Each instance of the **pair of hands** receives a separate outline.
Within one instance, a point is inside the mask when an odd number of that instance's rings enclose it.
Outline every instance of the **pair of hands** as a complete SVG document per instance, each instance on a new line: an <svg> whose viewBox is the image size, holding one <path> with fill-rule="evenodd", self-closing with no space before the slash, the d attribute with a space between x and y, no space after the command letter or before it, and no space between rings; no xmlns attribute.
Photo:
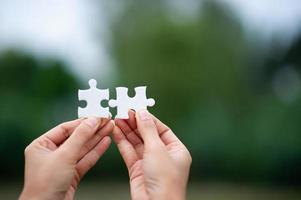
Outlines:
<svg viewBox="0 0 301 200"><path fill-rule="evenodd" d="M130 118L126 120L117 119L114 121L107 119L99 119L95 118L81 119L62 124L51 130L35 140L25 149L25 179L24 188L19 200L36 199L73 199L76 190L80 181L83 177L96 163L110 145L111 141L109 134L112 133L112 137L118 148L124 160L129 172L131 193L132 199L185 199L186 193L186 188L191 162L192 160L188 150L169 128L152 115L147 110L142 110L137 113L130 111L129 114Z"/></svg>

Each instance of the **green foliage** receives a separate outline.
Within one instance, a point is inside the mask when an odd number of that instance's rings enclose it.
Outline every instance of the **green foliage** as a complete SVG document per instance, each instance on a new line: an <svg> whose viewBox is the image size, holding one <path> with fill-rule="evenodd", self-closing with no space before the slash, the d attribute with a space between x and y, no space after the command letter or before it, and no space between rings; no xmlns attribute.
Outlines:
<svg viewBox="0 0 301 200"><path fill-rule="evenodd" d="M9 51L0 56L0 84L1 94L0 103L1 107L0 122L0 155L2 159L1 166L2 175L13 177L18 176L23 173L23 152L25 148L32 140L40 135L55 124L76 117L76 95L78 87L77 81L64 70L63 64L53 60L41 61L36 60L30 56L19 52Z"/></svg>
<svg viewBox="0 0 301 200"><path fill-rule="evenodd" d="M183 23L172 20L162 5L148 3L144 1L132 1L125 8L123 12L113 26L113 36L112 53L116 59L121 79L119 84L124 84L132 87L142 84L149 85L149 94L157 99L156 107L151 109L156 115L170 126L191 150L193 158L192 178L199 179L207 178L258 181L271 181L296 182L300 181L300 175L296 174L301 158L301 143L298 137L301 128L298 122L301 116L297 110L301 103L300 98L294 103L288 105L278 100L273 93L271 86L272 73L266 73L268 65L255 66L261 69L261 74L255 73L253 63L268 63L269 58L258 57L254 56L264 52L255 44L249 45L237 20L225 9L213 2L208 1L199 16L192 20ZM279 55L279 52L272 49L271 55ZM261 86L266 88L262 93L258 93ZM280 64L286 63L285 58ZM257 47L252 50L251 46Z"/></svg>

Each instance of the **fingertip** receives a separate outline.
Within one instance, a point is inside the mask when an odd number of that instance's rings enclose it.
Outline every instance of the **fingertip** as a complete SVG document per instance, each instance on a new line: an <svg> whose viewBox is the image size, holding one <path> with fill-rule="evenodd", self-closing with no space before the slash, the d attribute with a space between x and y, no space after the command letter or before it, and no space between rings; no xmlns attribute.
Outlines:
<svg viewBox="0 0 301 200"><path fill-rule="evenodd" d="M116 125L114 120L112 118L110 121L113 125L115 128Z"/></svg>
<svg viewBox="0 0 301 200"><path fill-rule="evenodd" d="M124 120L125 119L114 119L114 123L116 126L120 126L120 124L122 124Z"/></svg>
<svg viewBox="0 0 301 200"><path fill-rule="evenodd" d="M128 116L129 114L129 119L126 120L126 121L130 126L131 128L135 130L137 128L136 119L136 112L132 111L134 110L129 110Z"/></svg>
<svg viewBox="0 0 301 200"><path fill-rule="evenodd" d="M121 119L114 119L115 124L117 124L121 122L123 120Z"/></svg>
<svg viewBox="0 0 301 200"><path fill-rule="evenodd" d="M96 134L100 135L101 137L102 138L110 134L111 133L112 133L114 126L113 122L110 120L105 124L105 125L99 128Z"/></svg>
<svg viewBox="0 0 301 200"><path fill-rule="evenodd" d="M101 122L101 119L94 117L89 117L87 118L83 121L81 122L93 129L98 126Z"/></svg>
<svg viewBox="0 0 301 200"><path fill-rule="evenodd" d="M110 128L109 127L109 132L112 132L115 126L115 125L114 121L110 120L107 124Z"/></svg>
<svg viewBox="0 0 301 200"><path fill-rule="evenodd" d="M106 126L108 124L112 124L113 122L113 120L109 119L103 119L103 123L104 125L102 126Z"/></svg>
<svg viewBox="0 0 301 200"><path fill-rule="evenodd" d="M112 141L111 138L112 137L106 136L102 139L103 141L103 142L107 144L111 144Z"/></svg>
<svg viewBox="0 0 301 200"><path fill-rule="evenodd" d="M139 115L138 117L139 110L138 112L135 112L135 118L138 119Z"/></svg>
<svg viewBox="0 0 301 200"><path fill-rule="evenodd" d="M107 122L113 125L115 125L115 124L114 120L109 120L111 121Z"/></svg>
<svg viewBox="0 0 301 200"><path fill-rule="evenodd" d="M144 142L146 146L147 147L151 147L155 146L160 145L162 146L162 142L159 136L159 133L156 126L152 116L147 110L141 110L136 113L137 119L137 123L138 129Z"/></svg>
<svg viewBox="0 0 301 200"><path fill-rule="evenodd" d="M99 122L100 126L98 127L102 127L106 125L110 120L109 118L99 118Z"/></svg>
<svg viewBox="0 0 301 200"><path fill-rule="evenodd" d="M136 113L136 119L138 128L139 128L143 131L145 129L156 129L156 126L152 116L147 110L141 110Z"/></svg>
<svg viewBox="0 0 301 200"><path fill-rule="evenodd" d="M131 116L135 116L136 112L134 110L130 109L128 112L128 115Z"/></svg>
<svg viewBox="0 0 301 200"><path fill-rule="evenodd" d="M113 131L112 132L113 136L119 134L121 134L121 131L119 127L118 126L114 126Z"/></svg>

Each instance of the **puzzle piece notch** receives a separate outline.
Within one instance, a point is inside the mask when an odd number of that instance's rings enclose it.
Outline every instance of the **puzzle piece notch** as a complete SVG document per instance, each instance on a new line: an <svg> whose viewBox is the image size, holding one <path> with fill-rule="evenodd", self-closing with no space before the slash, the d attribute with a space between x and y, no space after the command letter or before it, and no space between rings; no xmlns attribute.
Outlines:
<svg viewBox="0 0 301 200"><path fill-rule="evenodd" d="M90 88L86 90L80 90L78 91L78 95L79 101L86 101L88 105L84 108L79 107L78 110L78 117L80 118L93 116L96 117L101 117L108 118L112 115L111 114L109 110L109 107L105 107L105 108L101 106L101 102L104 100L109 100L109 89L98 89L97 86L97 81L94 79L90 79L89 84Z"/></svg>
<svg viewBox="0 0 301 200"><path fill-rule="evenodd" d="M128 88L124 87L117 87L116 90L116 100L110 100L109 102L109 106L112 107L117 107L117 114L115 118L123 119L127 119L129 118L128 114L128 110L132 109L136 111L143 109L147 109L148 105L150 107L155 105L155 100L151 98L147 100L146 93L146 86L141 86L135 88L136 95L133 97L129 97L128 94Z"/></svg>

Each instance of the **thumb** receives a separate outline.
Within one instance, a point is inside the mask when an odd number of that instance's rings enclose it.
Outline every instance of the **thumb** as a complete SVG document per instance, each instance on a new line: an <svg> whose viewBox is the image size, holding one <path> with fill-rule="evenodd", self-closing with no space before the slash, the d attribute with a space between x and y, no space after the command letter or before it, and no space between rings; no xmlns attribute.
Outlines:
<svg viewBox="0 0 301 200"><path fill-rule="evenodd" d="M137 127L140 134L144 142L144 143L146 150L150 148L154 149L152 148L164 147L164 145L160 137L155 123L151 114L146 110L141 110L136 113L136 115Z"/></svg>

